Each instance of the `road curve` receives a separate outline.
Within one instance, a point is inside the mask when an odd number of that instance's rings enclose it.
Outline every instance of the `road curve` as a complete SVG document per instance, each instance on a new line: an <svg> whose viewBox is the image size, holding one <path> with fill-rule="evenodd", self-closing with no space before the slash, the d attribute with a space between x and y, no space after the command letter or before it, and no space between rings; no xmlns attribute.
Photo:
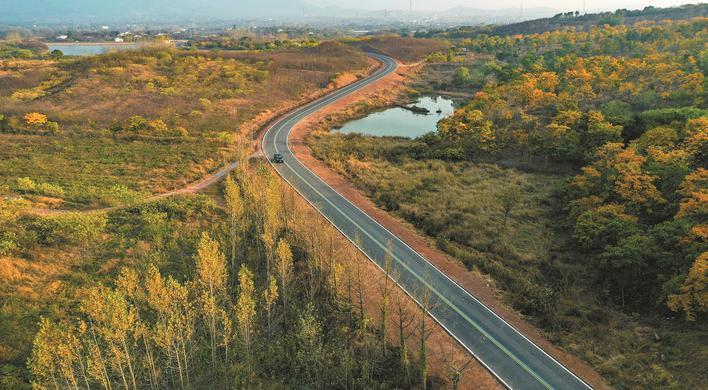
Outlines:
<svg viewBox="0 0 708 390"><path fill-rule="evenodd" d="M400 239L324 182L295 157L288 142L289 135L295 125L310 115L359 89L371 84L396 70L397 64L392 58L375 54L368 54L384 65L371 76L338 90L294 111L271 126L264 135L261 146L266 156L271 157L276 152L284 155L284 164L273 164L274 169L299 193L370 259L382 269L387 249L390 245L392 258L391 275L398 285L418 302L426 302L429 314L488 369L506 387L516 389L585 389L592 388L439 270L435 266Z"/></svg>

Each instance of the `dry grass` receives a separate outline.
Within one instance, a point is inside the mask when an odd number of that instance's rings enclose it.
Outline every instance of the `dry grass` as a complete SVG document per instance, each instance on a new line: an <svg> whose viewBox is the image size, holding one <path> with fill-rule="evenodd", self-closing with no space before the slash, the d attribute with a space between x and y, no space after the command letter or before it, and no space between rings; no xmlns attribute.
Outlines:
<svg viewBox="0 0 708 390"><path fill-rule="evenodd" d="M367 58L360 52L348 46L326 42L317 47L269 52L190 52L164 48L151 48L62 61L5 61L0 64L0 163L0 194L12 194L17 178L25 177L65 189L64 207L77 208L110 204L101 193L121 184L133 192L159 193L176 188L203 176L233 157L233 134L246 131L252 134L263 121L262 117L292 106L326 89L346 75L364 72L369 66ZM168 133L133 134L117 133L109 131L136 115L165 122ZM45 114L62 128L57 135L35 130L24 123L23 116L31 111ZM175 137L174 132L184 128L187 136Z"/></svg>
<svg viewBox="0 0 708 390"><path fill-rule="evenodd" d="M415 63L424 60L428 55L445 50L450 46L446 41L433 39L424 39L390 36L388 37L376 37L353 41L352 44L366 50L377 52L393 57L405 63Z"/></svg>

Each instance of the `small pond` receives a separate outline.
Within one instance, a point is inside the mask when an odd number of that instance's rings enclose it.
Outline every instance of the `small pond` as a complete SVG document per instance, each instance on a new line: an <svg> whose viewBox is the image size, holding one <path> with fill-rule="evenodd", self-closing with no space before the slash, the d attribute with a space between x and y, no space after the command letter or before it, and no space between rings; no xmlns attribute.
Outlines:
<svg viewBox="0 0 708 390"><path fill-rule="evenodd" d="M65 56L86 56L97 55L115 51L135 49L138 45L134 44L119 44L108 43L104 44L48 44L49 51L60 50Z"/></svg>
<svg viewBox="0 0 708 390"><path fill-rule="evenodd" d="M377 136L393 136L415 138L436 130L437 122L444 118L453 114L455 108L452 100L441 97L429 97L425 96L418 99L413 103L406 105L406 107L421 108L428 110L428 114L418 113L416 109L412 110L400 107L395 107L371 114L363 118L345 123L342 128L334 130L346 133L356 133Z"/></svg>

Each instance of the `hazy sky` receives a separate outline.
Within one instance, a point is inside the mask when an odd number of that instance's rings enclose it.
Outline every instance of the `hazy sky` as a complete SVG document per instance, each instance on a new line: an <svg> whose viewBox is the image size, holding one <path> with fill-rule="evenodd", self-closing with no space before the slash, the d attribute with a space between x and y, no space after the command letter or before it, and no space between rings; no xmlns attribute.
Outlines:
<svg viewBox="0 0 708 390"><path fill-rule="evenodd" d="M574 10L583 8L583 0L496 0L492 1L486 0L413 0L414 8L424 10L443 10L458 6L488 9L513 8L519 8L522 1L525 8L544 7L562 10ZM638 9L647 6L667 7L696 2L689 0L585 0L587 10L627 8L628 9ZM336 5L348 8L393 9L407 9L409 5L409 0L309 0L310 3L320 5Z"/></svg>

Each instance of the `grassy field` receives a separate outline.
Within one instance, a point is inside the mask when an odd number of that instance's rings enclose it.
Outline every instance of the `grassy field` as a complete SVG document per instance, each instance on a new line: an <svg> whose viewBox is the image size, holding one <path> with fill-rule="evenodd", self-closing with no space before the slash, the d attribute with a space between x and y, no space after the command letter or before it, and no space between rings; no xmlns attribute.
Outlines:
<svg viewBox="0 0 708 390"><path fill-rule="evenodd" d="M205 175L234 156L236 133L248 138L262 120L328 87L344 74L361 73L367 69L367 59L356 49L340 44L327 42L314 47L266 52L193 52L157 47L84 58L56 60L0 60L0 195L26 195L42 207L86 208L98 205L111 205L176 188ZM35 184L17 183L25 177Z"/></svg>
<svg viewBox="0 0 708 390"><path fill-rule="evenodd" d="M490 276L504 293L506 301L540 327L552 342L591 363L600 373L620 388L695 388L706 382L705 374L693 359L706 355L702 340L708 335L699 325L655 316L621 312L604 302L595 282L597 271L574 248L570 228L562 207L561 192L567 179L571 177L567 168L512 160L495 162L475 161L453 162L413 157L417 151L426 150L422 141L396 138L383 138L316 132L308 140L314 154L356 185L380 207L402 218L435 241L438 248L456 258L471 270L475 269Z"/></svg>
<svg viewBox="0 0 708 390"><path fill-rule="evenodd" d="M62 206L66 208L80 208L118 205L131 198L138 198L149 194L165 192L182 186L201 177L220 166L233 155L231 148L214 140L187 139L175 142L158 139L123 139L106 136L89 137L71 133L50 136L10 134L0 136L0 187L9 193L18 193L39 203L43 202L48 206ZM25 189L18 183L21 178L29 178L40 185L44 183L55 187L59 192Z"/></svg>

